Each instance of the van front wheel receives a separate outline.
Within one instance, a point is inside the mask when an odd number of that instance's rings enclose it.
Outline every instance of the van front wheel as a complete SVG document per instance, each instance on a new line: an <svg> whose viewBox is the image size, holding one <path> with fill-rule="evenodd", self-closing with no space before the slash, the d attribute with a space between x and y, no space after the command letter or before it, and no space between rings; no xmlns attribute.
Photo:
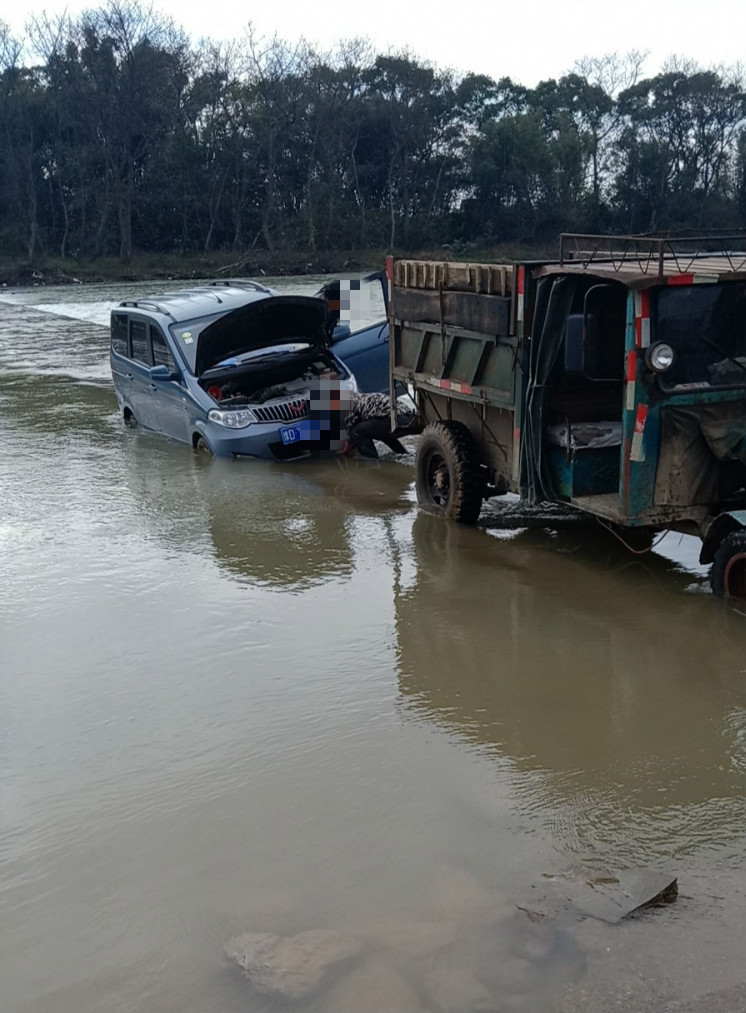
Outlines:
<svg viewBox="0 0 746 1013"><path fill-rule="evenodd" d="M730 533L721 543L715 553L710 573L710 580L713 593L717 595L742 599L746 599L746 530L739 530Z"/></svg>
<svg viewBox="0 0 746 1013"><path fill-rule="evenodd" d="M206 439L199 435L195 440L194 445L194 449L198 455L204 458L210 458L214 455L212 449Z"/></svg>
<svg viewBox="0 0 746 1013"><path fill-rule="evenodd" d="M433 513L438 513L463 524L475 524L479 516L485 489L484 476L475 442L468 429L463 423L451 421L438 421L427 426L421 436L417 450L415 466L416 489L418 501L423 508Z"/></svg>

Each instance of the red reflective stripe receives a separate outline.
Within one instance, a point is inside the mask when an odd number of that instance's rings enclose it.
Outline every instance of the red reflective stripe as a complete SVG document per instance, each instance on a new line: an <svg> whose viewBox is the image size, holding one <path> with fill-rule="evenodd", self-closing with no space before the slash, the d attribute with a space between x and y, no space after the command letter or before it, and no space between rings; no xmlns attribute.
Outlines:
<svg viewBox="0 0 746 1013"><path fill-rule="evenodd" d="M644 440L644 432L648 408L646 404L640 404L637 408L635 424L629 452L629 460L639 463L645 461Z"/></svg>
<svg viewBox="0 0 746 1013"><path fill-rule="evenodd" d="M639 291L639 300L640 312L635 318L635 341L638 348L643 346L643 320L649 320L650 316L650 296L648 290Z"/></svg>
<svg viewBox="0 0 746 1013"><path fill-rule="evenodd" d="M637 357L634 350L631 350L626 353L626 373L625 371L626 380L634 382L636 378L636 365Z"/></svg>
<svg viewBox="0 0 746 1013"><path fill-rule="evenodd" d="M520 428L516 427L514 427L514 429L513 433L514 439L519 439L520 437Z"/></svg>
<svg viewBox="0 0 746 1013"><path fill-rule="evenodd" d="M650 342L650 292L644 289L641 294L641 325L640 346L644 348L648 347Z"/></svg>
<svg viewBox="0 0 746 1013"><path fill-rule="evenodd" d="M473 394L472 388L468 385L452 381L440 379L442 380L432 380L435 385L441 387L439 388L466 394Z"/></svg>
<svg viewBox="0 0 746 1013"><path fill-rule="evenodd" d="M518 271L517 282L517 295L524 295L525 275L525 271L524 267L519 267Z"/></svg>
<svg viewBox="0 0 746 1013"><path fill-rule="evenodd" d="M667 286L685 285L690 285L694 283L694 274L680 274L682 275L672 276L667 279Z"/></svg>
<svg viewBox="0 0 746 1013"><path fill-rule="evenodd" d="M634 432L638 434L642 434L644 430L645 426L648 409L648 405L640 403L637 408Z"/></svg>

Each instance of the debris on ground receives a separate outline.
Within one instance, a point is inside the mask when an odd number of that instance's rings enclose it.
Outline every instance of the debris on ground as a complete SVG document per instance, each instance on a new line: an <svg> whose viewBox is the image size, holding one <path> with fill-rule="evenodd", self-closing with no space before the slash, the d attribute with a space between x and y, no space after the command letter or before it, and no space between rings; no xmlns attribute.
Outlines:
<svg viewBox="0 0 746 1013"><path fill-rule="evenodd" d="M673 903L678 895L677 878L663 870L634 870L607 875L589 876L575 873L545 874L538 882L533 884L531 896L516 906L532 919L556 918L564 914L594 918L613 924L649 908Z"/></svg>

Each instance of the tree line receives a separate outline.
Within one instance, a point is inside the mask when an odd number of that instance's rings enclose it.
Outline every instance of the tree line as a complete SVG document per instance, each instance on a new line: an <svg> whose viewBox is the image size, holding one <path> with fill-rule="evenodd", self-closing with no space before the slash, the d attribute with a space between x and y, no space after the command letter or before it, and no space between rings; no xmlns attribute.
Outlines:
<svg viewBox="0 0 746 1013"><path fill-rule="evenodd" d="M703 69L685 59L671 59L660 74L644 76L644 53L586 57L560 78L528 88L510 79L440 69L409 53L376 54L364 40L342 43L330 54L305 43L259 39L249 28L244 38L231 44L191 40L166 17L134 0L110 0L76 18L36 16L19 38L0 22L0 251L33 261L41 255L90 258L116 253L126 264L134 251L173 252L389 249L405 250L547 243L563 231L635 233L662 229L737 228L746 224L746 90L738 68Z"/></svg>

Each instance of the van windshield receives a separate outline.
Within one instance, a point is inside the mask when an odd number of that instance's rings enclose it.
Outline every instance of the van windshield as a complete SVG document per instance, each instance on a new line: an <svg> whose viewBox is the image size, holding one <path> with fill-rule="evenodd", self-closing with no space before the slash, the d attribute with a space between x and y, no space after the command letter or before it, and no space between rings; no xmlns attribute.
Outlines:
<svg viewBox="0 0 746 1013"><path fill-rule="evenodd" d="M664 391L692 387L746 387L746 283L732 282L723 284L672 286L659 290L657 298L655 341L668 343L674 350L673 366L660 375L660 383Z"/></svg>
<svg viewBox="0 0 746 1013"><path fill-rule="evenodd" d="M197 345L199 336L204 329L224 314L220 312L212 315L170 325L170 331L177 347L191 373L195 374Z"/></svg>

